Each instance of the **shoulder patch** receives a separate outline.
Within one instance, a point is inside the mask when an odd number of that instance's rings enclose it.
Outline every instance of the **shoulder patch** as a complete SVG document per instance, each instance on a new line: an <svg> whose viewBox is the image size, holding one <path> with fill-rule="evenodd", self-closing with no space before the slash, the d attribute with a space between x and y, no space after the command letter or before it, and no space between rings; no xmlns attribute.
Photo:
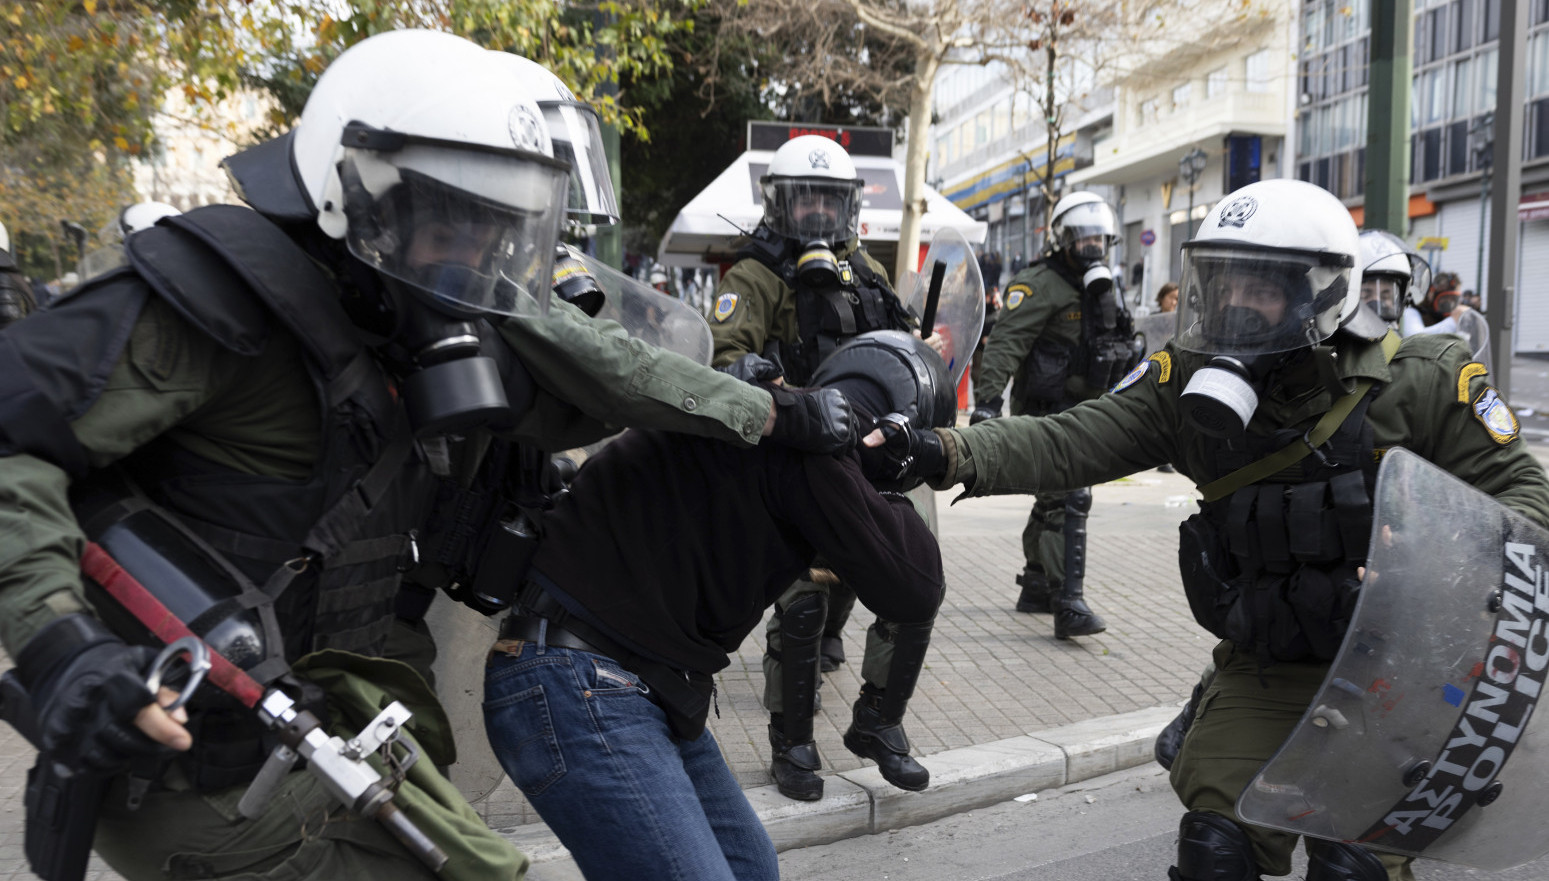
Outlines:
<svg viewBox="0 0 1549 881"><path fill-rule="evenodd" d="M713 315L716 321L723 322L729 318L735 310L739 300L739 294L729 291L719 295L714 306Z"/></svg>
<svg viewBox="0 0 1549 881"><path fill-rule="evenodd" d="M1147 360L1156 362L1160 368L1158 379L1159 384L1164 384L1170 380L1172 366L1170 353L1166 351L1159 351L1149 356Z"/></svg>
<svg viewBox="0 0 1549 881"><path fill-rule="evenodd" d="M1471 362L1464 365L1460 370L1457 382L1457 393L1459 402L1466 403L1469 399L1469 384L1473 377L1488 375L1488 369L1483 364L1476 362Z"/></svg>
<svg viewBox="0 0 1549 881"><path fill-rule="evenodd" d="M1152 362L1149 360L1144 360L1135 367L1109 391L1113 393L1119 392L1129 387L1137 382L1144 377Z"/></svg>
<svg viewBox="0 0 1549 881"><path fill-rule="evenodd" d="M1026 297L1031 293L1030 289L1025 285L1014 285L1007 289L1006 306L1007 310L1013 310L1020 306Z"/></svg>
<svg viewBox="0 0 1549 881"><path fill-rule="evenodd" d="M1515 415L1494 387L1487 387L1472 404L1473 413L1498 444L1507 444L1518 436L1520 427Z"/></svg>

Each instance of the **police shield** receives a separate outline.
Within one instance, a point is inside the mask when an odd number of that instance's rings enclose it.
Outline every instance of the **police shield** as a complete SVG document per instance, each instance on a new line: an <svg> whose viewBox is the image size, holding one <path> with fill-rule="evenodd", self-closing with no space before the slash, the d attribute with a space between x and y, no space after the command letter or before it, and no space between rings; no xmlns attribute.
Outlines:
<svg viewBox="0 0 1549 881"><path fill-rule="evenodd" d="M1236 810L1252 824L1494 871L1525 863L1549 851L1549 725L1530 724L1549 672L1549 532L1413 454L1398 448L1387 453L1379 470L1371 548L1358 603L1342 647L1298 727L1240 796Z"/></svg>
<svg viewBox="0 0 1549 881"><path fill-rule="evenodd" d="M931 287L940 279L934 322L935 332L941 334L945 343L942 355L949 368L953 385L957 384L968 367L983 324L985 309L984 287L977 259L971 246L959 230L952 228L937 229L920 272L900 280L899 288L905 305L923 320Z"/></svg>
<svg viewBox="0 0 1549 881"><path fill-rule="evenodd" d="M703 316L686 303L660 292L588 255L578 255L579 262L590 272L605 295L605 302L596 317L618 322L631 337L675 352L708 366L714 349L709 327Z"/></svg>

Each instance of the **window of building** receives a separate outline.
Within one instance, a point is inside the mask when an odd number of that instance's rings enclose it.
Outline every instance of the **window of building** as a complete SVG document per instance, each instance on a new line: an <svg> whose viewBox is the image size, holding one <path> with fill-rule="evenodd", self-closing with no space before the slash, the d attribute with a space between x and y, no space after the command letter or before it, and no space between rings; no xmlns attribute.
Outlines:
<svg viewBox="0 0 1549 881"><path fill-rule="evenodd" d="M1265 49L1247 56L1245 60L1245 83L1246 91L1260 93L1270 91L1270 60L1271 50Z"/></svg>
<svg viewBox="0 0 1549 881"><path fill-rule="evenodd" d="M1549 91L1549 32L1539 32L1528 39L1526 67L1527 75L1527 92L1530 97L1541 95ZM1543 1L1549 4L1549 0Z"/></svg>
<svg viewBox="0 0 1549 881"><path fill-rule="evenodd" d="M1154 97L1141 101L1138 110L1138 123L1143 126L1156 121L1158 117L1158 101Z"/></svg>
<svg viewBox="0 0 1549 881"><path fill-rule="evenodd" d="M1224 94L1227 88L1227 70L1223 67L1212 71L1207 74L1205 82L1205 98L1209 100Z"/></svg>
<svg viewBox="0 0 1549 881"><path fill-rule="evenodd" d="M1184 83L1173 88L1172 93L1172 104L1174 112L1184 109L1189 103L1192 83Z"/></svg>
<svg viewBox="0 0 1549 881"><path fill-rule="evenodd" d="M1012 107L1012 101L1009 97L994 105L991 110L992 115L991 136L992 141L998 141L1010 135L1011 131Z"/></svg>
<svg viewBox="0 0 1549 881"><path fill-rule="evenodd" d="M973 144L975 148L988 144L991 138L991 113L987 111L982 111L976 115L974 122L974 133Z"/></svg>

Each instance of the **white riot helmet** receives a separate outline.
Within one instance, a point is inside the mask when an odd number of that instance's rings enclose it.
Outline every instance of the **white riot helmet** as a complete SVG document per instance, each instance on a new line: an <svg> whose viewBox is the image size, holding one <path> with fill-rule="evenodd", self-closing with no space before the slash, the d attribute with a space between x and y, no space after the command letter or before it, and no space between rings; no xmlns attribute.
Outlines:
<svg viewBox="0 0 1549 881"><path fill-rule="evenodd" d="M833 245L843 244L856 235L862 200L862 182L857 176L855 165L845 150L831 139L817 135L803 135L786 142L773 155L766 174L759 179L764 208L764 223L777 235L807 243L820 241Z"/></svg>
<svg viewBox="0 0 1549 881"><path fill-rule="evenodd" d="M169 204L157 201L141 201L128 206L121 211L117 220L117 233L120 240L131 234L153 227L161 218L181 214L180 210Z"/></svg>
<svg viewBox="0 0 1549 881"><path fill-rule="evenodd" d="M0 223L0 251L10 252L10 243L7 229L3 223Z"/></svg>
<svg viewBox="0 0 1549 881"><path fill-rule="evenodd" d="M351 253L395 286L453 314L516 313L534 299L546 304L556 243L565 208L569 167L556 159L540 109L497 54L451 34L412 30L378 34L346 50L321 76L289 141L292 167L325 235L345 240Z"/></svg>
<svg viewBox="0 0 1549 881"><path fill-rule="evenodd" d="M1077 264L1084 267L1106 262L1109 252L1117 238L1117 222L1112 208L1096 194L1088 192L1075 192L1062 197L1056 204L1050 219L1050 250L1065 253ZM1096 238L1099 242L1084 241Z"/></svg>
<svg viewBox="0 0 1549 881"><path fill-rule="evenodd" d="M1370 305L1384 321L1396 321L1400 319L1404 307L1418 300L1430 287L1432 274L1428 262L1401 239L1386 230L1375 229L1362 231L1359 236L1361 277L1361 302Z"/></svg>
<svg viewBox="0 0 1549 881"><path fill-rule="evenodd" d="M513 71L522 89L536 100L548 127L556 158L570 164L569 194L567 212L571 220L583 224L611 225L619 222L620 214L601 134L601 125L597 112L589 105L579 101L564 82L545 67L524 57L509 53L499 53L501 61Z"/></svg>
<svg viewBox="0 0 1549 881"><path fill-rule="evenodd" d="M1195 237L1182 245L1182 275L1176 344L1182 349L1213 355L1252 356L1311 347L1327 339L1359 307L1361 270L1357 263L1359 244L1355 224L1344 204L1326 190L1301 180L1277 179L1252 183L1223 198L1203 221Z"/></svg>

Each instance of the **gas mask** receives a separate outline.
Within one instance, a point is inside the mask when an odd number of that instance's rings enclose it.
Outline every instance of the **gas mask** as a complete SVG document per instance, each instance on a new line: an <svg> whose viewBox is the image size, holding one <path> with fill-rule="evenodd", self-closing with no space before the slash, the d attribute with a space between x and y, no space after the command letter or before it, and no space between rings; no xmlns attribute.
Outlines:
<svg viewBox="0 0 1549 881"><path fill-rule="evenodd" d="M402 381L401 393L416 436L423 437L458 433L483 425L502 425L510 422L512 414L495 360L480 354L480 340L473 322L448 314L403 291L394 279L386 279L388 288L393 291L398 317L397 339L411 355L412 367Z"/></svg>
<svg viewBox="0 0 1549 881"><path fill-rule="evenodd" d="M1203 368L1194 374L1179 399L1185 419L1197 430L1208 436L1220 438L1240 437L1245 431L1258 405L1265 378L1283 359L1283 352L1265 355L1216 356Z"/></svg>
<svg viewBox="0 0 1549 881"><path fill-rule="evenodd" d="M561 245L556 249L553 277L553 293L566 302L574 305L590 317L595 317L605 304L606 296L592 272L582 263L568 247Z"/></svg>
<svg viewBox="0 0 1549 881"><path fill-rule="evenodd" d="M1090 266L1083 275L1083 285L1086 292L1090 295L1100 299L1114 289L1114 277L1110 267L1102 263L1097 263Z"/></svg>

